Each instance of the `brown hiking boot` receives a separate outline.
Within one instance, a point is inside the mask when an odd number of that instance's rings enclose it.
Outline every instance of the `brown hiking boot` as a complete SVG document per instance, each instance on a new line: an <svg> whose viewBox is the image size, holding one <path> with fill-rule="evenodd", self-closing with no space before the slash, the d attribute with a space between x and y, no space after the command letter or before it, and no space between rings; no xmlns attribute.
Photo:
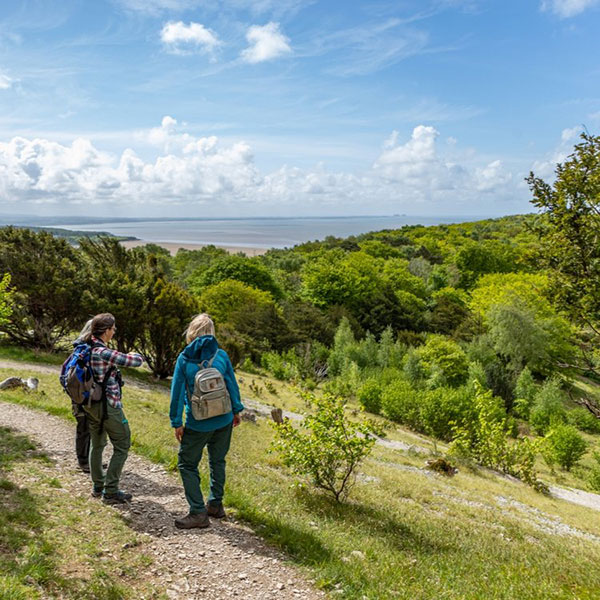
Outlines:
<svg viewBox="0 0 600 600"><path fill-rule="evenodd" d="M226 518L226 514L222 503L218 504L208 504L207 509L207 513L209 517L212 517L218 519Z"/></svg>
<svg viewBox="0 0 600 600"><path fill-rule="evenodd" d="M192 514L191 513L182 518L176 519L175 522L175 526L180 529L203 528L209 527L210 523L207 512Z"/></svg>

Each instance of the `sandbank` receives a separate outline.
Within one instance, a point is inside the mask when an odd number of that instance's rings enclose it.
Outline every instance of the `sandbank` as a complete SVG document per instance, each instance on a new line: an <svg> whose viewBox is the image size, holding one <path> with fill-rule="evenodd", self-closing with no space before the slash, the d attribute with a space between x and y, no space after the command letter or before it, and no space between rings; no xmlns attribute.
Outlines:
<svg viewBox="0 0 600 600"><path fill-rule="evenodd" d="M188 250L197 250L209 245L213 245L219 248L225 249L229 253L233 254L241 252L248 256L256 256L265 254L270 248L263 248L243 246L230 246L222 244L202 244L186 243L170 242L139 240L132 240L122 241L121 244L126 248L131 248L148 244L155 244L166 249L174 256L180 248Z"/></svg>

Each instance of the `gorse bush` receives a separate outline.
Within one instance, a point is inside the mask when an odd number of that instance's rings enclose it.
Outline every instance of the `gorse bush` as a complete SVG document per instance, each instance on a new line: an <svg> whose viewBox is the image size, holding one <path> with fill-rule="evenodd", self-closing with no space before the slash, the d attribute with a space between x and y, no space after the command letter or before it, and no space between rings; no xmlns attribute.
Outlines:
<svg viewBox="0 0 600 600"><path fill-rule="evenodd" d="M568 471L576 464L585 453L587 449L587 444L578 432L576 428L571 425L556 425L547 433L544 439L544 457L549 464L557 464Z"/></svg>
<svg viewBox="0 0 600 600"><path fill-rule="evenodd" d="M346 499L355 481L358 466L367 457L376 441L375 436L381 433L378 427L372 422L365 420L354 422L347 417L343 400L327 393L320 397L305 392L302 396L314 412L306 416L297 429L289 420L272 424L277 434L272 446L280 455L284 464L296 474L308 478L316 488L330 494L338 503Z"/></svg>

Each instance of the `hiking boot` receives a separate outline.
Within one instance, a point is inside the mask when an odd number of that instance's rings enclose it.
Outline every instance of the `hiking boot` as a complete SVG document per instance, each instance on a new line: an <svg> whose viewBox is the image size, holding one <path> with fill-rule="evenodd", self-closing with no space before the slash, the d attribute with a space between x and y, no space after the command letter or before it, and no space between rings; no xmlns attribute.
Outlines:
<svg viewBox="0 0 600 600"><path fill-rule="evenodd" d="M222 503L217 504L208 504L207 509L207 513L209 517L212 517L218 519L226 518L226 514Z"/></svg>
<svg viewBox="0 0 600 600"><path fill-rule="evenodd" d="M103 489L102 487L98 488L95 485L91 493L92 497L98 498L102 497L103 493Z"/></svg>
<svg viewBox="0 0 600 600"><path fill-rule="evenodd" d="M210 523L207 512L192 514L191 513L182 518L176 519L175 522L175 526L180 529L202 528L206 528L210 526Z"/></svg>
<svg viewBox="0 0 600 600"><path fill-rule="evenodd" d="M108 493L104 492L102 495L102 499L104 503L109 504L123 504L128 502L132 500L132 495L120 490L115 493Z"/></svg>
<svg viewBox="0 0 600 600"><path fill-rule="evenodd" d="M80 468L82 472L90 474L90 468L89 463L79 463L79 468Z"/></svg>

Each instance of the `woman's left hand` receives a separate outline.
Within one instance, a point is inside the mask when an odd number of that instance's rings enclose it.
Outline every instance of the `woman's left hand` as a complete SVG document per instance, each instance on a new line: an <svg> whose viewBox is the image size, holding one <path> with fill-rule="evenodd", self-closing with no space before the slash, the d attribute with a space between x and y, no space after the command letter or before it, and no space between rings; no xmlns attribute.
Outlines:
<svg viewBox="0 0 600 600"><path fill-rule="evenodd" d="M239 412L238 414L234 414L233 419L233 427L237 427L241 422L241 418Z"/></svg>

